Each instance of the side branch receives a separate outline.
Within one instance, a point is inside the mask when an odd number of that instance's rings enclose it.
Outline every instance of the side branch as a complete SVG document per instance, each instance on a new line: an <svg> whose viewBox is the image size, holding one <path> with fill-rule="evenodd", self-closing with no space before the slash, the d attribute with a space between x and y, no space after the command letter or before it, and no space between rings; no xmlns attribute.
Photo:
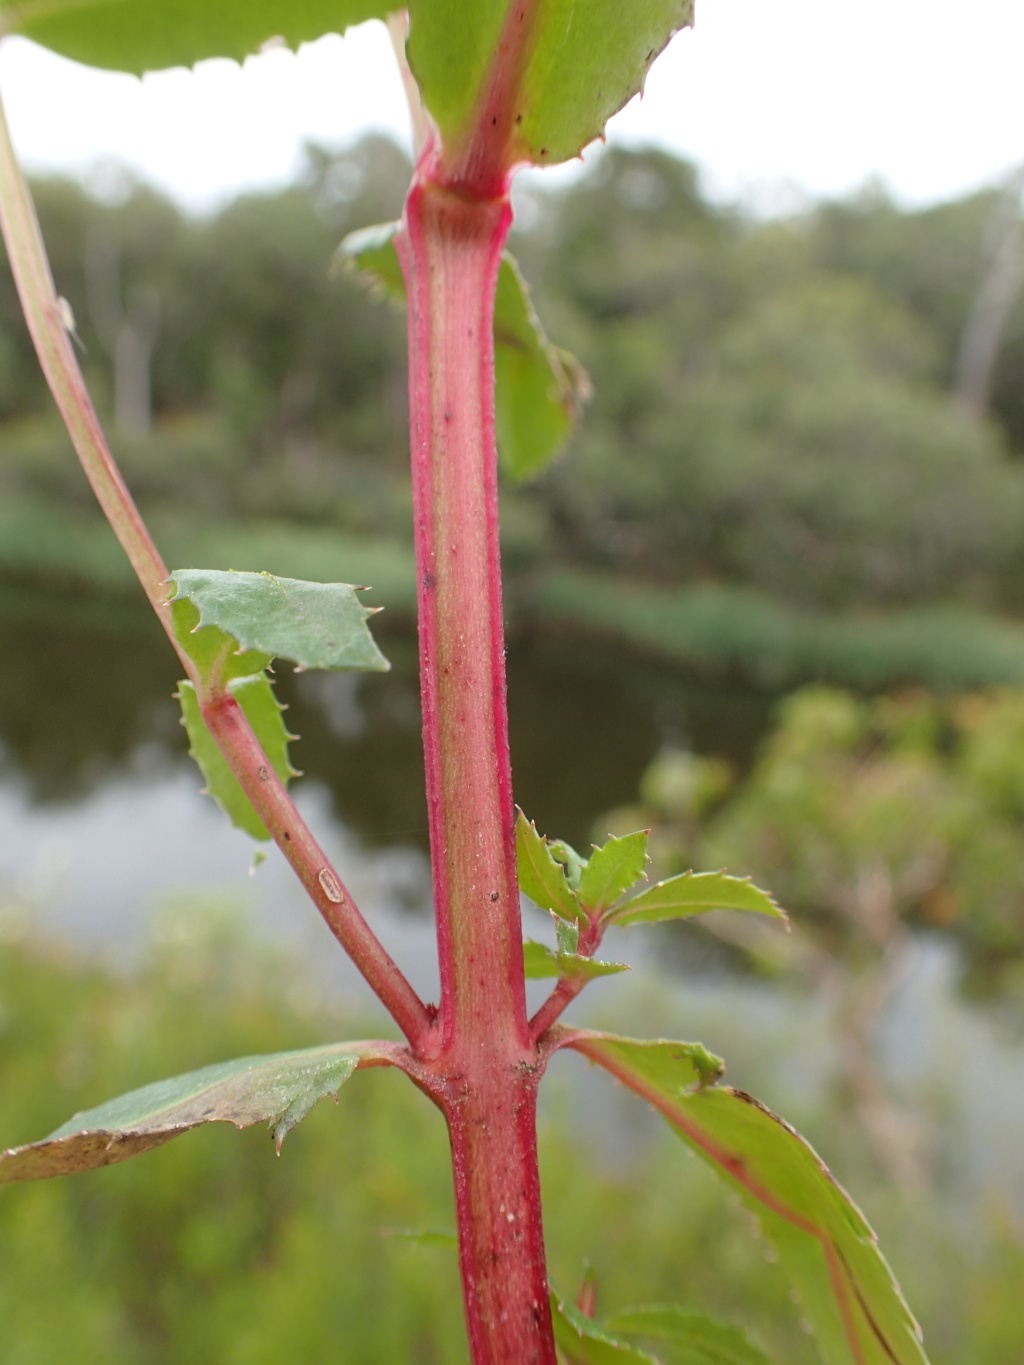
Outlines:
<svg viewBox="0 0 1024 1365"><path fill-rule="evenodd" d="M42 369L87 478L187 674L203 697L202 681L174 635L167 583L168 571L136 507L106 441L68 337L66 307L57 295L31 195L15 154L3 108L0 103L0 223L24 314ZM203 704L204 718L238 780L332 930L414 1047L424 1041L434 1025L426 1007L368 926L278 780L238 704L229 698L217 705Z"/></svg>
<svg viewBox="0 0 1024 1365"><path fill-rule="evenodd" d="M255 736L237 700L224 692L202 702L202 716L242 787L333 933L415 1049L423 1049L435 1025L425 1005L364 919L341 880L298 812Z"/></svg>
<svg viewBox="0 0 1024 1365"><path fill-rule="evenodd" d="M57 296L33 203L13 147L3 107L0 102L0 222L22 308L43 372L87 477L154 610L176 650L167 590L167 571L110 452L67 335L67 305Z"/></svg>

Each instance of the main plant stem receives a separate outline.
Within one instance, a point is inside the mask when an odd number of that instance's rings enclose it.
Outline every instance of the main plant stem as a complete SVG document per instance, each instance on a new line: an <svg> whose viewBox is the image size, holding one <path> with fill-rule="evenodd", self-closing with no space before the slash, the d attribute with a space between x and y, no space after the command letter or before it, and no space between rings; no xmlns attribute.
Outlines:
<svg viewBox="0 0 1024 1365"><path fill-rule="evenodd" d="M451 1139L465 1305L473 1365L554 1365L537 1170L535 1096L542 1063L527 1026L507 727L494 424L493 305L498 268L512 213L506 197L482 198L431 183L428 152L408 199L399 243L409 302L412 446L424 743L441 983L440 1054L435 1060Z"/></svg>

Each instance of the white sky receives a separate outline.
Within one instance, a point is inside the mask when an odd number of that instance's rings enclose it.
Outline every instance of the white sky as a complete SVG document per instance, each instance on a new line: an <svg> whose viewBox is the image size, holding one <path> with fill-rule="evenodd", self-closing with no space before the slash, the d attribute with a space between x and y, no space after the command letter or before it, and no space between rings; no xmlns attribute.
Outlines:
<svg viewBox="0 0 1024 1365"><path fill-rule="evenodd" d="M611 123L611 139L664 144L697 160L710 191L772 209L801 196L844 192L877 175L906 203L919 204L946 198L990 181L1024 158L1024 4L1019 0L888 0L871 6L844 0L698 0L697 28L678 37L653 67L644 100L635 102ZM328 37L293 54L274 51L239 66L222 60L149 76L142 80L78 67L17 39L0 50L0 80L18 149L31 169L61 169L83 174L111 160L125 163L193 208L211 207L242 188L280 184L294 174L308 138L336 148L371 126L407 138L403 98L384 28L371 23L341 39Z"/></svg>

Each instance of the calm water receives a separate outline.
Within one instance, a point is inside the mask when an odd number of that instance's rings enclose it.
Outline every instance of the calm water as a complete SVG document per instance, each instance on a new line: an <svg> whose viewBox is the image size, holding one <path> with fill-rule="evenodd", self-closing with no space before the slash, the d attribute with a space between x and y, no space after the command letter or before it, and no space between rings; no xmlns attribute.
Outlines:
<svg viewBox="0 0 1024 1365"><path fill-rule="evenodd" d="M147 612L78 598L8 590L0 605L4 666L0 676L0 894L84 940L132 942L162 901L196 891L257 901L264 923L319 927L274 856L251 880L246 875L253 847L200 792L201 779L188 758L175 700L176 660ZM768 722L772 702L761 695L686 680L671 670L582 637L521 634L509 641L509 706L517 800L544 831L586 846L602 813L635 797L640 773L663 744L683 744L746 764ZM280 673L279 694L288 704L288 724L299 736L292 759L306 773L295 793L368 914L399 917L404 935L418 941L429 900L415 640L409 631L376 631L394 667L388 675Z"/></svg>
<svg viewBox="0 0 1024 1365"><path fill-rule="evenodd" d="M253 846L200 791L173 700L176 661L146 613L73 598L8 592L0 600L0 937L30 925L133 960L161 911L176 904L230 906L319 966L319 986L366 1001L366 993L276 851L250 876ZM746 765L771 718L770 698L700 683L584 638L521 637L509 641L509 696L517 798L543 830L585 845L602 812L635 797L638 777L662 744L686 744ZM419 991L436 999L414 645L411 635L377 630L394 671L382 676L287 674L279 680L291 728L302 736L292 753L307 775L295 788L297 801L360 904ZM1022 1188L1024 1092L1019 1085L1021 1054L955 998L951 955L927 944L882 1030L885 1069L906 1100L931 1108L939 1092L948 1106L939 1145L956 1150L956 1184L968 1207L993 1189ZM826 1006L747 981L696 980L692 961L682 977L646 974L611 978L593 998L598 1011L613 1007L621 1028L700 1037L729 1058L729 1076L785 1110L828 1095L832 1070ZM611 954L677 972L663 937L616 934ZM545 933L545 916L526 917L528 934ZM955 1078L970 1076L970 1099Z"/></svg>

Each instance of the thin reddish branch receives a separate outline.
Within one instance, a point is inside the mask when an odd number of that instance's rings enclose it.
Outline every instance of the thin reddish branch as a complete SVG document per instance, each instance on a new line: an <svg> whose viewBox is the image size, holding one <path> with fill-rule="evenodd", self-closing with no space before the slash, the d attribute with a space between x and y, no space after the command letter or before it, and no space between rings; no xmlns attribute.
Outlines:
<svg viewBox="0 0 1024 1365"><path fill-rule="evenodd" d="M67 305L57 295L30 192L15 154L2 104L0 104L0 222L22 308L42 369L86 475L157 616L177 651L167 593L167 570L141 518L108 447L68 337Z"/></svg>
<svg viewBox="0 0 1024 1365"><path fill-rule="evenodd" d="M238 702L227 692L202 703L202 716L245 792L332 931L416 1051L429 1050L435 1024L431 1014L363 918L342 881L300 816L255 736Z"/></svg>
<svg viewBox="0 0 1024 1365"><path fill-rule="evenodd" d="M551 994L531 1018L529 1025L531 1037L536 1044L543 1038L568 1006L593 979L582 974L573 976L565 975L561 976ZM603 937L604 925L599 917L593 920L588 918L581 930L577 948L579 956L592 957L599 947Z"/></svg>
<svg viewBox="0 0 1024 1365"><path fill-rule="evenodd" d="M54 284L31 195L16 156L0 103L0 220L13 274L41 367L91 486L198 695L203 698L202 682L173 629L166 569L112 456L68 338L66 322ZM204 717L224 755L267 827L275 831L280 846L337 937L412 1043L427 1045L434 1024L426 1008L362 918L269 765L239 705L224 694L221 707L204 704ZM271 783L253 776L263 772L274 775Z"/></svg>

